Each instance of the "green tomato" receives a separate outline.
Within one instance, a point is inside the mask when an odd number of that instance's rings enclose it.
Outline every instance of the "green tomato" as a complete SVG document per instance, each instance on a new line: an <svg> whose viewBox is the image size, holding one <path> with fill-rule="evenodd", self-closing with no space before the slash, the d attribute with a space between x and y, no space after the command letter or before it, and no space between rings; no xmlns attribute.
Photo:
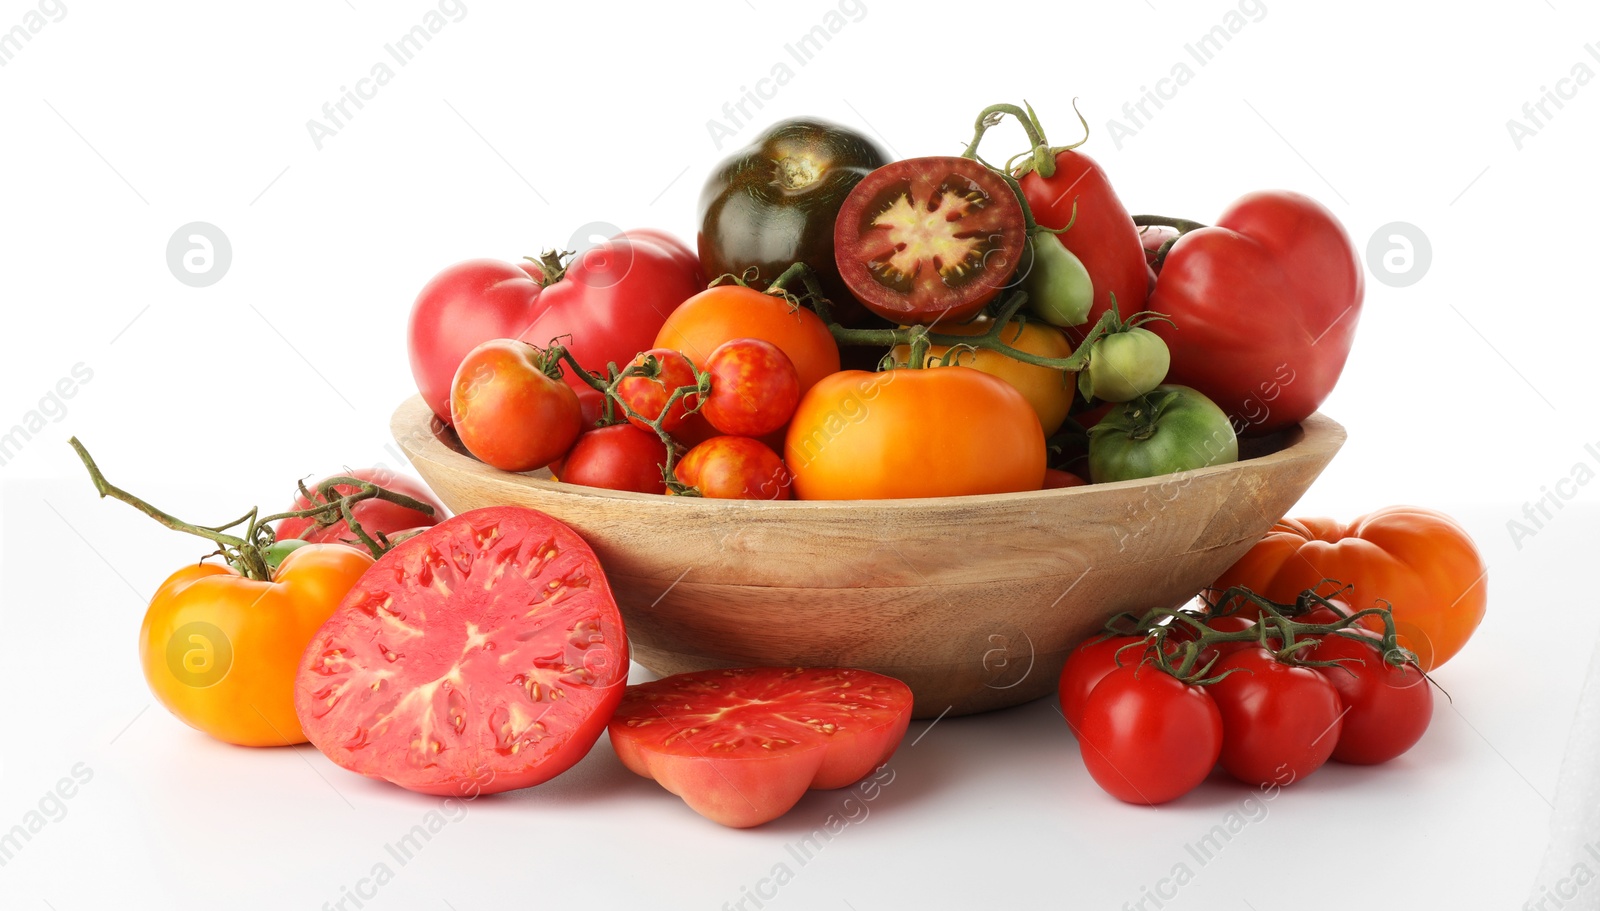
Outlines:
<svg viewBox="0 0 1600 911"><path fill-rule="evenodd" d="M1030 311L1040 319L1058 327L1078 326L1086 322L1094 299L1092 279L1083 263L1054 236L1045 231L1030 238L1032 263L1023 281L1023 288L1027 294Z"/></svg>
<svg viewBox="0 0 1600 911"><path fill-rule="evenodd" d="M1166 377L1170 364L1170 352L1165 342L1150 330L1137 327L1108 335L1096 341L1092 347L1084 392L1094 398L1112 402L1127 402L1156 388Z"/></svg>
<svg viewBox="0 0 1600 911"><path fill-rule="evenodd" d="M290 539L278 540L262 549L262 555L266 562L269 570L275 573L285 558L292 552L310 543L304 539Z"/></svg>
<svg viewBox="0 0 1600 911"><path fill-rule="evenodd" d="M1115 406L1089 433L1089 467L1093 483L1098 483L1147 478L1238 461L1237 437L1229 418L1216 404L1194 389L1179 385L1160 385L1146 395Z"/></svg>

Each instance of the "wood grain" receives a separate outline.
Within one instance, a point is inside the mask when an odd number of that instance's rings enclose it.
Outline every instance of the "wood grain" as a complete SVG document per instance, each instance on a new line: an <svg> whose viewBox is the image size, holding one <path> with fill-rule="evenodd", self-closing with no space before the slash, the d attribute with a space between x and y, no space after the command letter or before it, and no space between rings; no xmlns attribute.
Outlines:
<svg viewBox="0 0 1600 911"><path fill-rule="evenodd" d="M898 676L914 689L917 718L986 711L1053 694L1067 651L1116 612L1182 604L1229 566L1299 499L1346 440L1343 427L1321 414L1275 436L1251 442L1245 461L1149 480L987 496L871 501L729 501L616 492L559 483L545 473L513 474L490 468L467 455L417 396L395 411L390 429L418 471L452 511L507 504L539 509L573 526L592 545L606 570L628 627L635 659L657 673L752 665L842 665Z"/></svg>

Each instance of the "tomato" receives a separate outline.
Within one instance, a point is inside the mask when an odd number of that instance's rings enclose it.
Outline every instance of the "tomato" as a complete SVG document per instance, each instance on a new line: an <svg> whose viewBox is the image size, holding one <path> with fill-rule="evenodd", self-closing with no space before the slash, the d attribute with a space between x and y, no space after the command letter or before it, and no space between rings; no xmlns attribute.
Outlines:
<svg viewBox="0 0 1600 911"><path fill-rule="evenodd" d="M1092 158L1076 150L1064 150L1056 154L1054 173L1046 179L1033 170L1021 177L1019 183L1037 224L1057 230L1071 223L1072 228L1054 237L1057 243L1075 255L1087 271L1093 286L1093 303L1086 320L1091 324L1112 308L1113 294L1120 313L1131 315L1144 309L1149 287L1149 276L1137 227L1114 192L1104 171ZM1038 244L1045 248L1050 235L1039 235ZM1081 332L1072 336L1081 340Z"/></svg>
<svg viewBox="0 0 1600 911"><path fill-rule="evenodd" d="M815 668L756 668L685 673L630 687L609 726L610 740L623 764L635 773L654 780L705 817L732 828L756 826L779 817L793 807L808 789L835 789L849 786L886 762L902 740L911 719L913 697L909 687L895 679L860 670Z"/></svg>
<svg viewBox="0 0 1600 911"><path fill-rule="evenodd" d="M1136 663L1114 670L1099 681L1084 704L1079 737L1080 753L1091 776L1104 791L1127 803L1154 805L1168 802L1194 789L1212 771L1223 745L1222 721L1217 704L1203 687L1188 685L1148 663Z"/></svg>
<svg viewBox="0 0 1600 911"><path fill-rule="evenodd" d="M1376 511L1346 524L1327 519L1284 519L1211 586L1217 592L1240 583L1277 602L1293 601L1300 592L1330 579L1355 588L1343 597L1354 610L1390 607L1401 645L1416 654L1424 672L1442 665L1460 651L1485 616L1487 597L1487 568L1470 535L1453 518L1422 507L1396 506ZM1374 619L1371 628L1382 629Z"/></svg>
<svg viewBox="0 0 1600 911"><path fill-rule="evenodd" d="M1046 437L1054 434L1063 424L1072 404L1075 374L1024 363L997 351L978 349L959 352L952 362L998 377L1016 388L1030 404L1038 416ZM1061 331L1036 321L1012 321L1001 333L1000 340L1021 352L1050 358L1064 358L1072 355L1072 346ZM992 320L981 318L965 324L940 324L932 329L935 334L961 336L982 335L992 327ZM937 365L950 350L946 345L931 345L926 363ZM897 363L909 361L909 346L894 347L892 354Z"/></svg>
<svg viewBox="0 0 1600 911"><path fill-rule="evenodd" d="M866 315L840 279L834 256L834 225L845 196L866 175L890 160L878 145L860 132L816 118L780 120L757 136L751 145L724 160L709 176L700 198L699 252L707 274L713 278L726 273L743 276L749 268L757 271L750 285L760 291L795 262L805 262L816 275L840 322L853 326Z"/></svg>
<svg viewBox="0 0 1600 911"><path fill-rule="evenodd" d="M1088 485L1087 481L1076 474L1063 470L1052 468L1047 468L1042 489L1060 489Z"/></svg>
<svg viewBox="0 0 1600 911"><path fill-rule="evenodd" d="M275 746L302 743L307 739L295 714L294 690L296 670L307 644L374 560L364 552L338 543L302 545L286 555L269 581L251 580L224 564L202 563L185 566L169 576L152 597L140 633L140 658L145 678L157 699L177 718L218 740L244 746Z"/></svg>
<svg viewBox="0 0 1600 911"><path fill-rule="evenodd" d="M1025 218L1019 199L1002 178L983 165L970 159L941 156L898 161L873 171L852 190L840 210L834 234L835 253L842 280L871 312L901 323L960 323L974 316L1008 284L1022 259L1026 241Z"/></svg>
<svg viewBox="0 0 1600 911"><path fill-rule="evenodd" d="M655 432L639 430L627 422L591 430L581 435L566 457L558 476L561 481L572 484L601 488L659 494L665 493L664 469L667 456L666 446Z"/></svg>
<svg viewBox="0 0 1600 911"><path fill-rule="evenodd" d="M262 549L261 553L269 572L276 572L286 557L295 550L305 546L309 546L310 542L299 539L293 538L278 540Z"/></svg>
<svg viewBox="0 0 1600 911"><path fill-rule="evenodd" d="M538 784L564 771L588 752L622 697L629 665L628 642L604 572L589 546L566 525L534 510L508 506L484 508L461 514L398 546L362 576L304 652L294 689L296 710L310 740L339 766L422 793L469 798Z"/></svg>
<svg viewBox="0 0 1600 911"><path fill-rule="evenodd" d="M603 373L608 362L624 363L648 347L667 316L681 302L705 287L705 281L693 252L671 236L653 230L631 230L589 250L563 269L546 259L543 267L481 259L455 264L434 277L419 294L410 314L408 340L411 368L423 398L442 421L450 422L450 386L462 360L475 346L494 338L521 338L544 348L557 336L587 370ZM566 382L596 412L601 396L570 373Z"/></svg>
<svg viewBox="0 0 1600 911"><path fill-rule="evenodd" d="M691 392L676 400L669 412L666 405L678 388L697 385L698 379L694 365L681 352L663 348L652 348L637 355L629 364L630 368L645 367L653 372L621 379L617 387L617 396L643 419L627 416L628 421L641 430L655 434L648 423L666 414L661 427L670 433L682 425L689 410L695 406L698 396Z"/></svg>
<svg viewBox="0 0 1600 911"><path fill-rule="evenodd" d="M1079 258L1047 232L1034 235L1030 241L1032 253L1022 287L1027 294L1030 312L1051 325L1062 327L1078 326L1086 321L1094 300L1094 286L1087 269Z"/></svg>
<svg viewBox="0 0 1600 911"><path fill-rule="evenodd" d="M776 346L761 339L732 339L717 347L707 359L707 372L711 374L712 387L702 411L713 427L726 434L758 437L780 430L789 420L799 399L799 377L791 360Z"/></svg>
<svg viewBox="0 0 1600 911"><path fill-rule="evenodd" d="M1092 345L1088 370L1089 392L1095 398L1113 402L1126 402L1150 392L1163 382L1169 369L1170 353L1165 342L1147 328L1135 327L1103 336Z"/></svg>
<svg viewBox="0 0 1600 911"><path fill-rule="evenodd" d="M1257 646L1239 650L1218 662L1211 675L1227 675L1208 687L1222 715L1223 739L1220 761L1225 770L1244 783L1261 786L1286 786L1307 776L1327 762L1339 740L1343 709L1336 688L1314 669L1281 663L1267 650Z"/></svg>
<svg viewBox="0 0 1600 911"><path fill-rule="evenodd" d="M448 517L448 511L429 489L418 481L383 468L364 468L341 474L367 481L431 506L434 510L431 515L378 499L362 500L351 507L351 513L367 534L375 539L380 532L387 537L412 528L433 526ZM316 543L340 542L356 544L358 540L343 520L315 529L313 520L306 518L289 518L280 521L275 530L279 540L302 539ZM297 495L289 511L307 510L312 504L303 495ZM353 493L358 489L346 484L335 488L336 497ZM318 495L319 483L306 485L318 503L326 502Z"/></svg>
<svg viewBox="0 0 1600 911"><path fill-rule="evenodd" d="M1251 193L1234 203L1212 226L1187 233L1170 249L1148 308L1169 316L1176 325L1156 324L1153 329L1172 345L1171 380L1200 389L1230 415L1244 434L1266 433L1296 424L1314 412L1335 386L1352 346L1364 292L1363 266L1347 234L1332 213L1310 198L1284 191Z"/></svg>
<svg viewBox="0 0 1600 911"><path fill-rule="evenodd" d="M745 499L786 500L792 497L792 476L775 451L765 444L752 438L735 436L717 436L695 446L675 466L676 477L682 483L698 489L703 497L722 499Z"/></svg>
<svg viewBox="0 0 1600 911"><path fill-rule="evenodd" d="M1063 716L1076 735L1081 732L1083 706L1096 685L1119 666L1138 664L1146 653L1144 636L1092 636L1078 645L1068 656L1058 683L1058 695Z"/></svg>
<svg viewBox="0 0 1600 911"><path fill-rule="evenodd" d="M798 373L801 396L822 378L839 370L839 349L828 328L816 314L776 296L735 285L721 285L701 292L688 300L668 318L655 340L655 347L681 351L702 371L711 353L724 343L739 338L757 338L777 346L790 360Z"/></svg>
<svg viewBox="0 0 1600 911"><path fill-rule="evenodd" d="M1089 460L1091 480L1096 483L1153 477L1238 461L1237 439L1226 415L1200 393L1187 387L1163 384L1147 395L1116 406L1089 431Z"/></svg>
<svg viewBox="0 0 1600 911"><path fill-rule="evenodd" d="M530 344L512 339L498 339L479 345L463 359L452 389L451 405L454 425L461 442L471 454L488 465L508 471L520 472L543 468L562 456L571 446L583 428L583 415L577 398L569 386L548 375L545 354Z"/></svg>
<svg viewBox="0 0 1600 911"><path fill-rule="evenodd" d="M1257 625L1257 620L1239 613L1208 618L1205 622L1207 627L1218 632L1241 632L1247 630L1254 630ZM1259 647L1256 639L1219 642L1207 646L1206 661L1213 657L1220 659L1242 650ZM1275 646L1281 646L1281 639L1274 637L1267 640Z"/></svg>
<svg viewBox="0 0 1600 911"><path fill-rule="evenodd" d="M900 368L879 374L848 370L826 378L802 398L785 440L785 460L794 476L795 495L802 499L866 499L954 496L1041 489L1045 468L1044 436L1037 416L1025 398L1008 383L966 366L916 369Z"/></svg>
<svg viewBox="0 0 1600 911"><path fill-rule="evenodd" d="M1430 685L1417 666L1409 664L1397 666L1385 662L1378 634L1360 628L1348 634L1330 634L1319 638L1318 645L1301 655L1308 660L1339 661L1341 666L1316 668L1335 687L1346 710L1339 739L1330 758L1340 762L1364 765L1379 764L1398 757L1419 742L1431 722L1434 702Z"/></svg>
<svg viewBox="0 0 1600 911"><path fill-rule="evenodd" d="M1138 232L1144 252L1146 261L1153 274L1159 276L1161 262L1158 261L1162 248L1179 237L1180 233L1176 228L1163 225L1139 226Z"/></svg>

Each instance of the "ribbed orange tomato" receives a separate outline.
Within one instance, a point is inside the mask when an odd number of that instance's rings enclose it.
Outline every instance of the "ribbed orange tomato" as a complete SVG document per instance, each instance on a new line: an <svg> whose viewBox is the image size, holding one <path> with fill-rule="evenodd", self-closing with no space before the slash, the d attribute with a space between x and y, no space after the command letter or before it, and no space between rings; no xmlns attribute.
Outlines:
<svg viewBox="0 0 1600 911"><path fill-rule="evenodd" d="M224 742L247 746L277 746L307 742L293 705L295 677L304 649L354 584L374 562L366 552L341 544L308 544L287 554L270 582L253 580L222 564L201 563L180 568L163 583L151 600L141 629L140 651L144 675L155 697L180 720Z"/></svg>
<svg viewBox="0 0 1600 911"><path fill-rule="evenodd" d="M1007 382L967 366L902 368L879 373L844 371L824 378L803 397L789 426L784 458L793 476L795 496L802 499L865 499L955 496L1041 489L1044 480L1046 452L1042 426L1027 399Z"/></svg>
<svg viewBox="0 0 1600 911"><path fill-rule="evenodd" d="M1416 653L1425 672L1445 663L1461 649L1482 620L1486 610L1487 569L1470 535L1448 515L1420 507L1398 506L1382 509L1345 524L1324 518L1281 520L1263 539L1212 585L1215 592L1241 584L1277 602L1292 602L1299 593L1328 579L1354 588L1343 600L1356 610L1388 605L1402 645Z"/></svg>

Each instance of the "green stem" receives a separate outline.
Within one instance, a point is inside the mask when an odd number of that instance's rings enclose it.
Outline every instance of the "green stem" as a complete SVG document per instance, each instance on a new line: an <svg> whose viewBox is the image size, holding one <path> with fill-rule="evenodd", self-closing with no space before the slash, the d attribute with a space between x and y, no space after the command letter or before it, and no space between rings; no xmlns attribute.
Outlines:
<svg viewBox="0 0 1600 911"><path fill-rule="evenodd" d="M1141 227L1159 226L1175 228L1181 235L1209 226L1203 223L1187 219L1155 215L1136 215L1131 217L1135 224Z"/></svg>

